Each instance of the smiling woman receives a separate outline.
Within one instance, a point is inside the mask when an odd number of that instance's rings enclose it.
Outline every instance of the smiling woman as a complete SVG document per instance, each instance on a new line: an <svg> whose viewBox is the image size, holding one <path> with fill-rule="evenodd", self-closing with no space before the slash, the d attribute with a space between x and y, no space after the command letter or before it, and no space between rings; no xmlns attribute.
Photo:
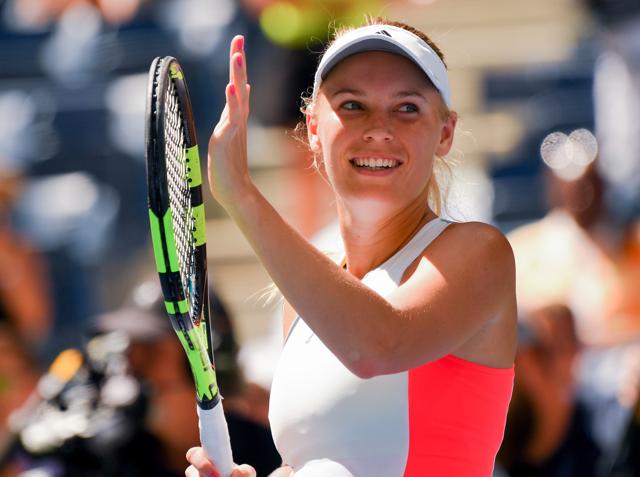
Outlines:
<svg viewBox="0 0 640 477"><path fill-rule="evenodd" d="M374 44L373 51L384 51L407 58L412 66L419 68L421 82L427 82L431 90L436 90L440 93L435 103L429 106L437 108L442 120L452 119L457 122L457 114L449 109L451 104L451 96L444 55L435 43L424 33L408 25L379 18L367 17L368 38L363 39L358 36L354 43L354 27L344 27L336 31L334 42L331 47L335 52L320 64L315 75L313 93L311 97L303 98L304 107L302 111L308 119L310 110L316 101L321 84L331 70L343 59L358 52L366 52L369 44ZM439 216L442 209L443 193L435 174L431 174L428 183L428 204ZM398 91L400 98L405 97L408 104L401 105L398 112L418 112L417 105L411 104L410 100L426 100L426 98L415 91ZM386 43L376 43L379 39L379 35L388 35L390 30L403 39L408 46L406 50L390 40ZM433 158L434 163L433 171L449 171L449 167L444 158L444 154L436 154ZM297 131L307 134L307 124L301 121ZM345 104L345 108L353 110L360 109L360 104ZM347 82L347 87L341 92L354 94L353 86ZM365 73L359 79L367 81L370 76ZM371 161L368 167L381 167ZM395 77L400 76L398 70L391 73ZM367 167L361 160L359 166ZM316 154L316 165L320 156ZM370 65L369 68L375 69L375 65ZM366 30L358 29L359 33Z"/></svg>
<svg viewBox="0 0 640 477"><path fill-rule="evenodd" d="M370 24L344 32L325 51L315 76L314 91L304 112L309 144L334 193L345 254L336 264L293 230L259 192L249 177L246 154L246 126L249 113L249 90L242 36L231 42L229 84L226 89L227 105L211 137L209 151L209 179L212 193L238 225L285 298L284 329L285 345L273 381L269 415L273 437L285 463L273 476L409 476L489 477L502 439L513 382L516 339L516 311L513 255L506 239L497 229L483 223L451 223L441 219L433 202L434 162L450 150L456 126L446 69L439 50L421 33L401 23L372 20ZM216 468L199 447L189 450L187 476L208 475ZM232 477L255 475L248 466L236 466Z"/></svg>
<svg viewBox="0 0 640 477"><path fill-rule="evenodd" d="M422 209L428 202L429 190L432 174L434 157L445 155L451 146L456 120L454 113L443 120L440 111L445 106L440 95L422 71L410 60L397 54L379 51L370 51L351 55L335 66L320 86L316 100L307 110L309 142L313 151L321 158L320 165L336 192L342 197L348 196L365 207L373 206L387 208L390 214L400 213L414 203Z"/></svg>

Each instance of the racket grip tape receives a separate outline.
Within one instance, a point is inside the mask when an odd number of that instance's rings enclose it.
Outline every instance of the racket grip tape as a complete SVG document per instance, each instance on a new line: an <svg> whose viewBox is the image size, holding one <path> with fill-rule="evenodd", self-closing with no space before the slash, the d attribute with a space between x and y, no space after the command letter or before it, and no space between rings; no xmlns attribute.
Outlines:
<svg viewBox="0 0 640 477"><path fill-rule="evenodd" d="M222 402L210 409L203 409L198 406L197 409L199 419L200 439L202 445L209 457L213 462L223 477L229 477L234 467L233 459L228 428L223 411Z"/></svg>

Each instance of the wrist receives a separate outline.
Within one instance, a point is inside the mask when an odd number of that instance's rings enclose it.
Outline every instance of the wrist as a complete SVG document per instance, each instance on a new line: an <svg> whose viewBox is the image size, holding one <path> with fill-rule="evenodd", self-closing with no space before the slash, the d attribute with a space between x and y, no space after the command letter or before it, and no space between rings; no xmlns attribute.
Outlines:
<svg viewBox="0 0 640 477"><path fill-rule="evenodd" d="M259 195L259 191L253 182L249 178L233 190L226 194L224 201L219 201L222 206L231 217L237 217L243 215L243 212L253 209Z"/></svg>

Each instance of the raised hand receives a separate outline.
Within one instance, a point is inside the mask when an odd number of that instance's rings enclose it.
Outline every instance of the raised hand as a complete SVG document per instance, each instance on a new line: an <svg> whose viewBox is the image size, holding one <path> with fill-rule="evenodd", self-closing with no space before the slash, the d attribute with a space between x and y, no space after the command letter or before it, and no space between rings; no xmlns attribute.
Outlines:
<svg viewBox="0 0 640 477"><path fill-rule="evenodd" d="M202 447L195 447L188 450L186 457L188 461L191 465L186 469L185 474L186 477L209 477L213 476L218 477L222 477L215 465L208 457L206 453ZM247 464L235 465L230 477L256 477L256 470Z"/></svg>
<svg viewBox="0 0 640 477"><path fill-rule="evenodd" d="M249 174L247 160L247 122L249 114L249 106L250 86L247 82L246 58L244 50L244 38L239 35L233 38L230 45L229 68L230 74L229 83L225 88L226 104L219 121L212 134L209 143L209 152L208 173L210 188L215 199L225 208L233 204L235 200L241 198L246 191L252 184Z"/></svg>

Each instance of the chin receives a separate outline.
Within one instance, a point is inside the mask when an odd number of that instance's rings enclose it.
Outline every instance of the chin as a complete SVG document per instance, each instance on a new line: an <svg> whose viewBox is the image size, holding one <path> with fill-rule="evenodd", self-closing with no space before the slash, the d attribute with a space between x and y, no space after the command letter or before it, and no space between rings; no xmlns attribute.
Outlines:
<svg viewBox="0 0 640 477"><path fill-rule="evenodd" d="M410 206L418 197L408 197L405 191L391 190L387 188L368 188L363 190L353 191L343 195L342 202L350 208L354 208L361 209L365 212L380 213L386 213L391 214Z"/></svg>

